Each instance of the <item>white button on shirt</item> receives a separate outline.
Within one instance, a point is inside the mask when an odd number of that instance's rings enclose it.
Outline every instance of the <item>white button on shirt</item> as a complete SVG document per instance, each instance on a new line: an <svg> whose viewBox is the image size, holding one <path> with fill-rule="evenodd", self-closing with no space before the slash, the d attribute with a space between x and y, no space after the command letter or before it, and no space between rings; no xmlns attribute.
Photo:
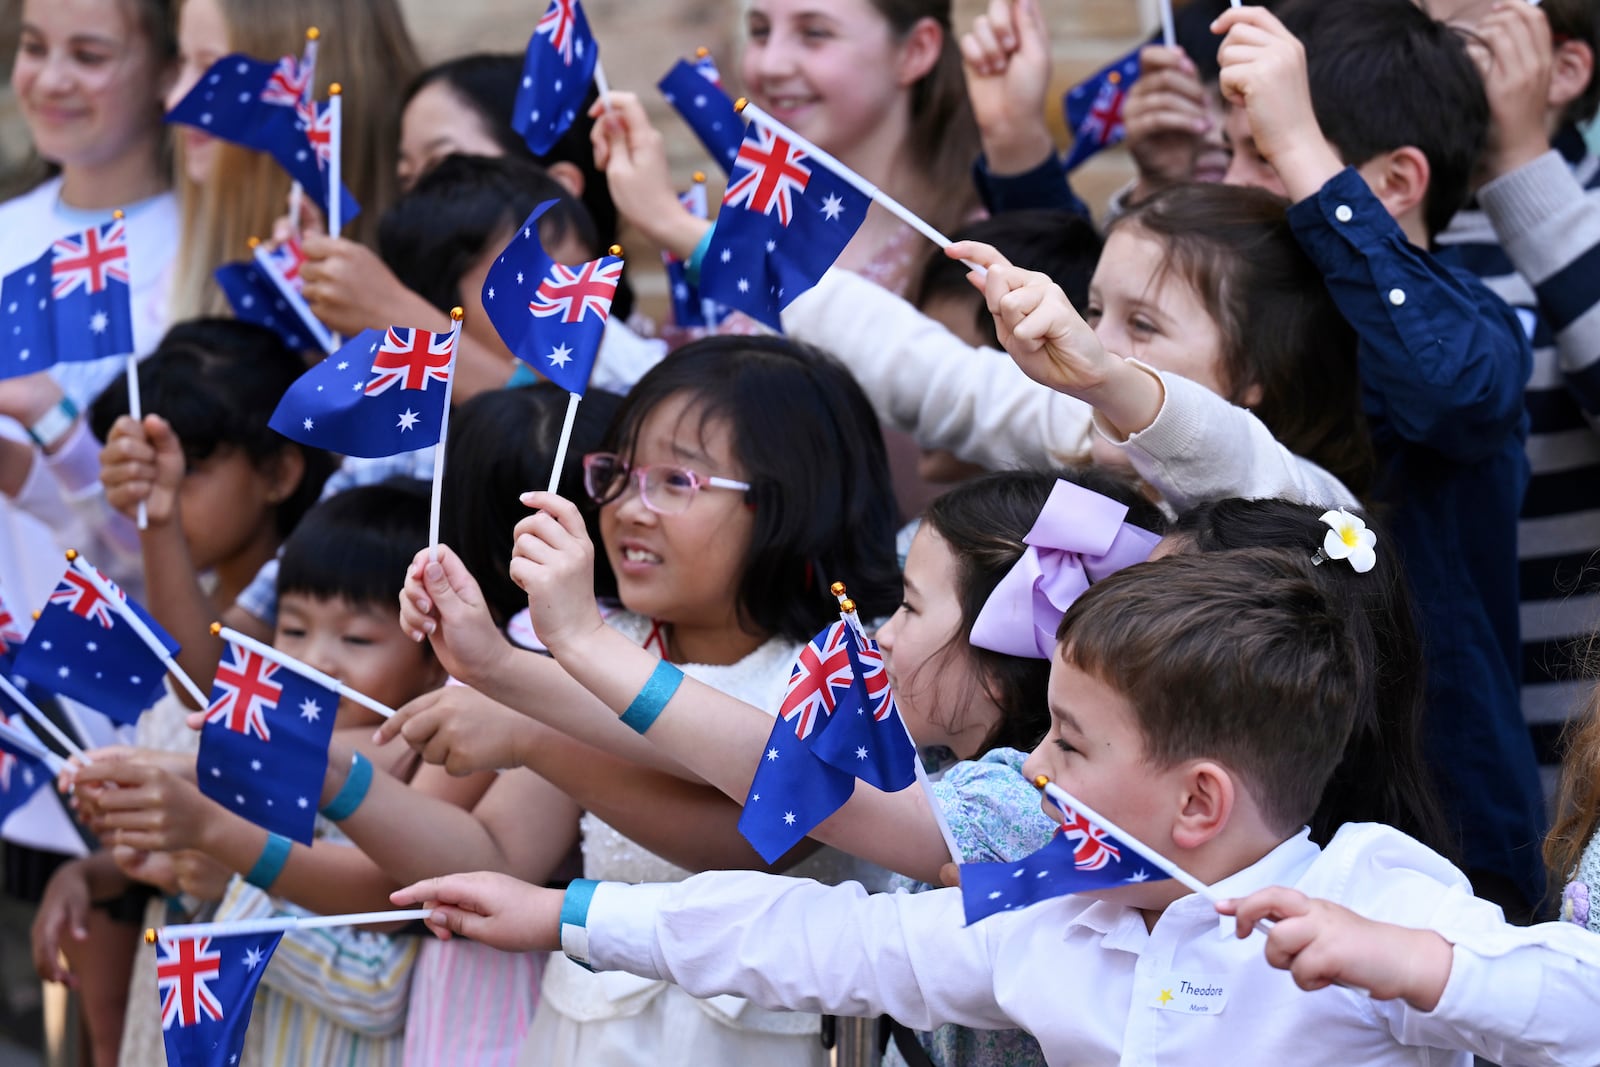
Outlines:
<svg viewBox="0 0 1600 1067"><path fill-rule="evenodd" d="M1403 305L1406 299L1406 294L1401 288L1394 288L1389 291L1388 298L1391 304L1397 307Z"/></svg>
<svg viewBox="0 0 1600 1067"><path fill-rule="evenodd" d="M920 1030L951 1022L978 1028L1024 1027L1038 1038L1050 1064L1212 1066L1226 1061L1345 1067L1367 1065L1467 1066L1474 1050L1501 1062L1591 1062L1600 1030L1600 938L1574 944L1505 926L1496 907L1470 896L1463 876L1438 856L1388 826L1348 826L1320 853L1303 833L1213 888L1226 897L1281 883L1385 921L1440 930L1457 946L1454 969L1439 1008L1430 1014L1338 987L1307 994L1265 961L1261 936L1238 941L1207 902L1193 895L1173 903L1149 932L1139 912L1119 905L1066 896L964 928L959 890L868 896L854 885L827 887L811 882L744 872L713 872L670 886L600 885L586 917L593 965L671 979L697 997L739 992L765 1007L860 1016L885 1012ZM1507 938L1523 946L1513 955L1495 941ZM1546 969L1561 981L1541 982Z"/></svg>
<svg viewBox="0 0 1600 1067"><path fill-rule="evenodd" d="M1349 223L1353 217L1353 210L1347 205L1342 204L1337 206L1334 212L1335 217L1340 223Z"/></svg>

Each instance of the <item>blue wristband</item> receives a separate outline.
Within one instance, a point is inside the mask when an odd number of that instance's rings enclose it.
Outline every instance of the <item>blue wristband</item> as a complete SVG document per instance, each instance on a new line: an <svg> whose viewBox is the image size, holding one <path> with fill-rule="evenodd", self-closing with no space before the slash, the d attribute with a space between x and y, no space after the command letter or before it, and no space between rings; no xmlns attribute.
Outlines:
<svg viewBox="0 0 1600 1067"><path fill-rule="evenodd" d="M351 769L343 786L333 799L321 809L321 814L332 821L339 822L351 817L365 799L373 778L373 766L367 758L358 752L353 756Z"/></svg>
<svg viewBox="0 0 1600 1067"><path fill-rule="evenodd" d="M706 231L685 263L685 278L692 285L698 285L704 260L710 246L715 230L714 222Z"/></svg>
<svg viewBox="0 0 1600 1067"><path fill-rule="evenodd" d="M269 890L280 874L288 859L292 849L292 842L284 836L270 832L265 847L252 869L243 877L250 884L264 890Z"/></svg>
<svg viewBox="0 0 1600 1067"><path fill-rule="evenodd" d="M662 659L657 665L641 690L621 716L622 723L642 735L652 726L681 684L683 677L682 670Z"/></svg>
<svg viewBox="0 0 1600 1067"><path fill-rule="evenodd" d="M564 893L560 915L560 934L562 950L574 962L592 972L588 947L587 915L599 882L587 879L574 879Z"/></svg>

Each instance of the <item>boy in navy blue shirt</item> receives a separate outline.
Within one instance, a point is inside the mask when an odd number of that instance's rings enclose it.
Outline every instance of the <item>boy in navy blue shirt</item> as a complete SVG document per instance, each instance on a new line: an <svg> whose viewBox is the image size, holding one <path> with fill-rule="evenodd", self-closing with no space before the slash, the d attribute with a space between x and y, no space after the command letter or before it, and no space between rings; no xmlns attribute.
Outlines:
<svg viewBox="0 0 1600 1067"><path fill-rule="evenodd" d="M1460 37L1406 0L1340 0L1286 5L1283 22L1260 7L1229 10L1218 19L1222 94L1234 109L1228 120L1235 156L1228 180L1273 186L1294 201L1289 222L1358 336L1364 407L1381 464L1378 490L1415 591L1423 623L1428 677L1425 746L1477 891L1525 918L1544 894L1539 852L1543 813L1536 763L1519 707L1517 520L1528 478L1523 392L1532 354L1516 314L1466 270L1428 252L1433 239L1462 205L1485 139L1489 114L1482 82Z"/></svg>

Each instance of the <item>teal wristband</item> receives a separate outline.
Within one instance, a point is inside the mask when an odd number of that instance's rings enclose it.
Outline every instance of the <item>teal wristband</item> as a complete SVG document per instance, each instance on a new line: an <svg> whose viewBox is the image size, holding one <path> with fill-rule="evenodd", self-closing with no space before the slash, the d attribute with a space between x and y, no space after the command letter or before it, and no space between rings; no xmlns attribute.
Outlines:
<svg viewBox="0 0 1600 1067"><path fill-rule="evenodd" d="M710 246L715 230L714 222L706 231L685 263L685 277L691 285L698 285L704 260Z"/></svg>
<svg viewBox="0 0 1600 1067"><path fill-rule="evenodd" d="M288 859L292 849L292 842L284 836L274 833L270 833L263 851L253 867L244 877L249 884L264 890L269 890L280 874Z"/></svg>
<svg viewBox="0 0 1600 1067"><path fill-rule="evenodd" d="M642 735L652 726L683 681L683 671L663 659L657 665L641 690L621 716L622 723Z"/></svg>
<svg viewBox="0 0 1600 1067"><path fill-rule="evenodd" d="M587 917L596 889L600 883L590 879L574 879L564 893L559 920L562 951L574 962L591 971L588 941Z"/></svg>
<svg viewBox="0 0 1600 1067"><path fill-rule="evenodd" d="M373 779L373 766L367 758L358 752L353 756L351 769L344 784L338 793L327 805L320 809L322 815L334 822L340 822L352 816L364 800Z"/></svg>

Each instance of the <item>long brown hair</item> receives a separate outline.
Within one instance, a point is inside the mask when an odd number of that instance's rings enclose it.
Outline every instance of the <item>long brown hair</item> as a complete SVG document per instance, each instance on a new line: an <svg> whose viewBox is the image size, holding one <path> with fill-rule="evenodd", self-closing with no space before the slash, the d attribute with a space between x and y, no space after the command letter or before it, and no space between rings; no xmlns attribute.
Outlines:
<svg viewBox="0 0 1600 1067"><path fill-rule="evenodd" d="M1600 828L1600 685L1596 685L1588 700L1584 713L1570 722L1563 740L1564 753L1556 819L1544 842L1543 856L1548 874L1548 884L1556 894L1572 876L1589 841ZM1596 651L1591 647L1591 662Z"/></svg>
<svg viewBox="0 0 1600 1067"><path fill-rule="evenodd" d="M367 245L375 245L378 220L397 192L395 164L399 133L398 86L406 84L421 66L395 0L217 0L229 30L229 49L263 59L301 53L306 29L315 25L321 32L316 71L316 95L325 96L329 83L340 82L344 92L342 178L364 210L344 232ZM221 263L244 256L249 237L269 235L274 221L285 212L291 180L268 155L225 143L218 146L215 173L201 186L178 175L182 232L174 275L171 318L179 320L201 314L226 312L226 304L210 275Z"/></svg>
<svg viewBox="0 0 1600 1067"><path fill-rule="evenodd" d="M1370 487L1375 461L1360 404L1356 335L1333 301L1320 272L1303 251L1287 223L1287 201L1264 190L1218 184L1183 184L1148 199L1115 221L1112 230L1131 226L1158 240L1166 250L1165 265L1193 286L1215 323L1222 338L1221 369L1227 399L1236 403L1254 385L1262 395L1252 410L1286 448L1326 469L1359 497Z"/></svg>
<svg viewBox="0 0 1600 1067"><path fill-rule="evenodd" d="M933 19L942 33L939 59L911 88L907 153L937 200L913 206L938 225L949 228L964 222L976 200L969 172L980 151L979 133L970 106L958 43L952 27L952 0L870 0L874 8L887 22L898 40L908 36L922 19ZM960 195L952 196L951 190L961 190Z"/></svg>

